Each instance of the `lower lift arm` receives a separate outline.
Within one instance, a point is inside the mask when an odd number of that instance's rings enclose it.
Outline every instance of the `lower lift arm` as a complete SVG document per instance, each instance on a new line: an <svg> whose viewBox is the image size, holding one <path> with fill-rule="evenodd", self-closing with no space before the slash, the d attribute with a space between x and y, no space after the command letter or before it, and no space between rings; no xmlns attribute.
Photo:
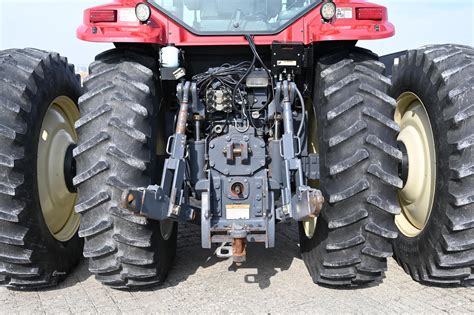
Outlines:
<svg viewBox="0 0 474 315"><path fill-rule="evenodd" d="M280 154L284 162L282 196L282 207L277 209L276 213L278 219L284 221L290 218L301 221L309 217L317 217L321 211L324 201L321 191L312 188L304 184L302 162L300 158L302 142L294 133L293 114L292 106L297 94L297 87L294 82L290 82L286 81L277 83L277 89L282 95L281 107L283 120L284 133L280 142ZM296 194L292 197L291 185L293 177L296 188ZM303 112L302 124L305 118ZM279 100L281 95L277 95ZM300 102L305 102L302 98Z"/></svg>
<svg viewBox="0 0 474 315"><path fill-rule="evenodd" d="M184 83L179 83L177 87L177 94L180 104L175 133L168 141L167 150L171 142L171 149L168 153L170 157L165 161L161 186L155 185L145 188L131 189L125 193L125 208L151 219L158 220L172 219L186 221L192 220L194 216L194 211L185 201L184 189L183 188L185 179L186 163L185 159L186 155L186 126L189 114L190 94L191 90L195 88L195 83L186 82Z"/></svg>

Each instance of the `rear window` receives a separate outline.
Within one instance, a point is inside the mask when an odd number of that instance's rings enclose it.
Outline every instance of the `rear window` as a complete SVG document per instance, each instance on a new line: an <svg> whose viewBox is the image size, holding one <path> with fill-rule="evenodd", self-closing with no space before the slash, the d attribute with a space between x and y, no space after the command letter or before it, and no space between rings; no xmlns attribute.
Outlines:
<svg viewBox="0 0 474 315"><path fill-rule="evenodd" d="M195 34L204 35L231 34L231 35L252 34L271 34L278 33L307 12L319 4L322 0L148 0L151 4Z"/></svg>

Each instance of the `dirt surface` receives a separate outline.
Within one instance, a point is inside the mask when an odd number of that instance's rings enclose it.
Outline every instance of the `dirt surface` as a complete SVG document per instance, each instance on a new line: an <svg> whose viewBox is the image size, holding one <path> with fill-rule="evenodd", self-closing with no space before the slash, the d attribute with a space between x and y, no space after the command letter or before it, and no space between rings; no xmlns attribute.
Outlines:
<svg viewBox="0 0 474 315"><path fill-rule="evenodd" d="M337 289L318 286L313 283L299 255L297 240L296 225L279 226L277 230L277 248L266 250L260 245L250 246L248 250L248 262L238 269L228 261L217 259L210 250L200 249L200 231L194 227L187 228L186 232L180 234L178 255L175 266L164 285L156 289L136 292L113 290L99 284L87 270L87 264L85 260L67 280L55 289L27 292L19 292L0 288L0 314L23 313L47 313L58 314L77 313L86 314L105 313L109 314L124 313L304 313L377 313L474 313L474 288L444 288L424 286L414 282L391 258L389 262L389 270L383 283L359 289Z"/></svg>

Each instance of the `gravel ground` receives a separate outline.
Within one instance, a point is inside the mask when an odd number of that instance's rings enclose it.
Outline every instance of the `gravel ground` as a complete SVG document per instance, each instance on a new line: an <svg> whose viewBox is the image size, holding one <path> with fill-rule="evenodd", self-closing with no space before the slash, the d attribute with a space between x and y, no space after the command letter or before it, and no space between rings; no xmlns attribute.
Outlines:
<svg viewBox="0 0 474 315"><path fill-rule="evenodd" d="M27 313L50 313L54 314L73 313L89 314L102 313L112 314L121 313L299 313L378 313L474 313L474 288L443 288L424 286L413 281L393 260L389 260L389 270L383 283L359 289L337 289L318 286L313 283L300 257L296 237L296 224L286 226L280 226L277 230L277 248L265 250L261 245L248 246L248 262L238 269L228 261L217 259L211 251L201 249L199 231L194 227L188 227L185 233L180 234L178 255L175 266L164 285L153 290L134 292L113 290L99 284L87 270L87 262L83 261L74 273L57 288L30 292L20 292L0 288L0 314Z"/></svg>

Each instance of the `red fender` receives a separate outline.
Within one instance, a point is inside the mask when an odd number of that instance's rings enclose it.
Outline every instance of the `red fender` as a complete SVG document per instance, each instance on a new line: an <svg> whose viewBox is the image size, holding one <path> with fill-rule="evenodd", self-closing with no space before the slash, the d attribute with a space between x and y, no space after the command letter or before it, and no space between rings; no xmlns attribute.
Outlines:
<svg viewBox="0 0 474 315"><path fill-rule="evenodd" d="M143 24L135 17L135 7L137 3L144 2L139 0L116 0L109 4L86 9L84 13L84 23L77 30L77 37L82 40L93 42L113 42L146 43L164 45L172 43L178 46L205 46L228 45L244 45L248 44L244 36L235 35L231 36L203 36L194 34L151 5L152 13L149 23ZM335 0L336 5L340 8L352 8L352 18L336 19L330 23L323 23L319 8L312 10L297 20L281 32L274 35L260 35L254 37L257 45L268 45L275 41L312 43L322 41L361 40L371 40L387 38L395 35L395 28L388 20L387 8L362 0ZM90 17L91 11L98 10L117 10L117 22L90 23ZM378 21L356 19L356 12L357 8L381 8L384 12L384 17Z"/></svg>

